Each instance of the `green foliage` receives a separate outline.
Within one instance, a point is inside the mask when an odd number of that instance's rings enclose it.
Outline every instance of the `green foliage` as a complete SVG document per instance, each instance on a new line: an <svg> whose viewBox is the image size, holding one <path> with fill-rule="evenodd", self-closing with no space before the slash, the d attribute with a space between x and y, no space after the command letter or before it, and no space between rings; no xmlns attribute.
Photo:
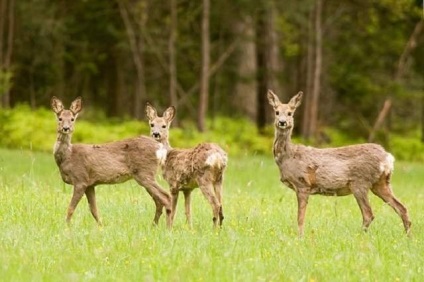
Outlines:
<svg viewBox="0 0 424 282"><path fill-rule="evenodd" d="M189 229L185 223L183 199L179 202L174 229L170 232L166 229L163 215L157 228L151 226L155 207L149 195L133 181L118 185L96 187L98 209L105 226L98 228L88 209L87 201L83 198L74 214L70 229L65 222L65 213L72 194L72 187L63 184L51 154L0 149L0 273L3 281L310 281L420 281L423 276L424 231L422 210L424 171L423 165L397 162L392 182L397 197L408 207L413 224L411 238L405 236L400 219L390 207L370 193L370 201L376 218L367 233L362 232L360 211L353 197L329 197L311 196L307 210L304 239L297 238L296 223L296 196L279 182L278 170L271 156L232 158L224 179L224 225L222 230L212 230L212 210L198 189L192 193L193 229Z"/></svg>
<svg viewBox="0 0 424 282"><path fill-rule="evenodd" d="M271 155L274 134L274 130L271 124L266 129L263 135L259 134L254 123L242 118L218 117L207 122L209 130L203 133L198 132L193 122L182 121L182 128L171 128L170 137L171 145L176 148L185 148L192 147L201 142L214 142L219 144L231 155L236 156L253 154L266 155ZM34 111L24 104L13 109L5 110L0 110L0 147L20 149L27 149L50 152L56 139L56 124L54 114L49 110L41 108ZM78 118L73 136L72 143L100 143L109 142L141 135L149 135L150 130L147 121L123 120L109 120L103 117L102 120L97 114L95 121L85 119L84 113ZM409 135L405 131L398 134L391 134L390 150L399 160L424 161L424 144L420 142L418 129ZM332 128L325 128L324 137L319 146L324 147L339 146L367 142L360 138L355 138L339 130ZM305 142L298 137L293 136L294 142Z"/></svg>
<svg viewBox="0 0 424 282"><path fill-rule="evenodd" d="M2 70L0 67L0 98L2 94L8 91L9 91L12 86L12 79L13 75L12 71L8 71Z"/></svg>
<svg viewBox="0 0 424 282"><path fill-rule="evenodd" d="M419 133L417 130L416 134L392 135L390 141L390 148L391 152L395 155L397 159L402 160L408 160L415 161L423 163L424 161L424 143L420 141L419 137Z"/></svg>

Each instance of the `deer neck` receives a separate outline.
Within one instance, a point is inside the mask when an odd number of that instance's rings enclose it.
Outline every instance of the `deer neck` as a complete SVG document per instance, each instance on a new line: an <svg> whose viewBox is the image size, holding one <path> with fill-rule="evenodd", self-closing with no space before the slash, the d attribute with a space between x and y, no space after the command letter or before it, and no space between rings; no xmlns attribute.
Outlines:
<svg viewBox="0 0 424 282"><path fill-rule="evenodd" d="M68 134L58 133L57 139L54 148L54 156L57 163L58 164L62 163L70 153L72 148L71 139L71 134Z"/></svg>
<svg viewBox="0 0 424 282"><path fill-rule="evenodd" d="M162 139L161 142L162 145L164 145L165 149L168 151L172 149L171 144L170 146L169 140L167 137L166 139Z"/></svg>
<svg viewBox="0 0 424 282"><path fill-rule="evenodd" d="M292 153L293 149L293 145L291 141L291 139L292 129L284 130L280 129L276 129L273 150L274 156L279 159L285 157L290 157Z"/></svg>

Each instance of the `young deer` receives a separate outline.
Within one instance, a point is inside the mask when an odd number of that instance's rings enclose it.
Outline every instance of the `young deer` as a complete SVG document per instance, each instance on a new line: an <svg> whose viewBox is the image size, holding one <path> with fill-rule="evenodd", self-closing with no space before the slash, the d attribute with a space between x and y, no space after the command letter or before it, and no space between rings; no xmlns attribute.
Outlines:
<svg viewBox="0 0 424 282"><path fill-rule="evenodd" d="M69 110L65 110L61 101L57 97L52 97L51 106L57 117L58 124L57 128L58 136L54 148L54 156L64 182L73 185L73 195L67 211L66 221L70 223L71 218L81 198L85 194L88 201L91 213L96 221L101 225L97 210L95 194L95 186L101 184L112 184L124 182L132 178L145 188L154 200L156 207L154 222L157 225L164 206L167 213L167 227L172 227L171 208L171 196L156 183L155 176L160 165L166 159L166 150L162 144L147 136L142 136L99 145L77 144L71 144L71 139L76 119L82 108L82 102L80 97L73 101Z"/></svg>
<svg viewBox="0 0 424 282"><path fill-rule="evenodd" d="M291 99L288 104L283 104L270 89L267 95L269 103L273 107L275 115L275 138L273 148L273 153L281 175L281 181L296 192L298 204L298 225L299 235L303 236L304 224L304 217L309 195L318 194L329 196L341 196L353 194L360 208L363 219L363 229L366 230L374 218L368 199L368 193L369 189L395 210L402 219L406 233L409 233L411 224L406 207L396 199L391 189L390 180L394 165L394 157L379 145L370 143L333 148L319 149L307 146L294 144L290 141L294 123L293 114L300 104L303 93L301 91Z"/></svg>
<svg viewBox="0 0 424 282"><path fill-rule="evenodd" d="M227 162L227 153L217 145L212 143L202 143L193 148L187 149L175 149L171 148L168 138L170 125L175 115L175 107L170 107L163 113L163 117L159 117L155 108L148 103L146 107L146 112L151 128L151 136L164 145L169 150L163 167L163 176L170 186L173 207L172 208L172 219L175 215L178 196L180 191L184 192L185 202L185 210L187 222L191 227L191 192L198 186L212 207L213 213L213 223L215 227L219 224L220 227L224 218L222 207L222 189L223 177Z"/></svg>

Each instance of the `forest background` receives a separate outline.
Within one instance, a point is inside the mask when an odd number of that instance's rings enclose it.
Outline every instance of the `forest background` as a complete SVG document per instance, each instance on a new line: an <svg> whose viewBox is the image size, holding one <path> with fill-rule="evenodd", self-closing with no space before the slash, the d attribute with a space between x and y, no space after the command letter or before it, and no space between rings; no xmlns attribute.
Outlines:
<svg viewBox="0 0 424 282"><path fill-rule="evenodd" d="M75 134L74 141L101 142L148 132L144 114L144 106L147 100L162 110L173 104L177 109L177 119L174 123L173 145L187 146L201 140L217 141L234 153L249 151L261 153L271 151L273 133L271 111L266 99L266 91L271 88L284 102L301 89L305 94L303 104L296 114L295 136L303 142L320 146L330 146L369 141L381 143L400 159L424 161L424 10L422 0L309 0L291 1L207 0L197 1L181 0L159 1L147 0L109 1L97 0L75 1L40 0L34 1L0 0L0 147L31 148L37 150L50 150L55 138L53 115L47 110L53 95L62 98L67 105L77 96L82 96L86 110Z"/></svg>

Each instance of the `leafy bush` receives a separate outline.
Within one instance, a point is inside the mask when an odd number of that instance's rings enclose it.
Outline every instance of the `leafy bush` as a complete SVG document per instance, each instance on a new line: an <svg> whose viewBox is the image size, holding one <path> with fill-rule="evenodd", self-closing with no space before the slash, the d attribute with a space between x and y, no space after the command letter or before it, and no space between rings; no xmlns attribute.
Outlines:
<svg viewBox="0 0 424 282"><path fill-rule="evenodd" d="M271 155L274 132L271 123L265 130L265 134L259 135L255 124L245 119L239 118L218 117L213 120L208 120L208 126L209 130L203 133L198 132L194 123L190 121L182 121L182 128L171 128L170 141L173 147L178 148L192 147L201 142L214 142L220 144L230 155L264 154ZM26 149L38 151L51 151L56 138L56 123L53 112L42 108L34 111L24 104L9 110L0 110L0 147ZM97 118L95 122L87 120L84 115L80 115L73 137L73 143L100 143L109 142L140 135L148 135L150 130L147 121L141 121L129 120L125 121L102 119ZM390 149L397 159L403 160L424 161L424 144L420 142L418 131L410 136L404 134L400 136L392 134L390 141L391 145ZM332 127L324 130L325 138L325 144L319 145L323 147L336 146L365 142L365 140L353 140ZM303 142L297 137L293 137L295 143Z"/></svg>

